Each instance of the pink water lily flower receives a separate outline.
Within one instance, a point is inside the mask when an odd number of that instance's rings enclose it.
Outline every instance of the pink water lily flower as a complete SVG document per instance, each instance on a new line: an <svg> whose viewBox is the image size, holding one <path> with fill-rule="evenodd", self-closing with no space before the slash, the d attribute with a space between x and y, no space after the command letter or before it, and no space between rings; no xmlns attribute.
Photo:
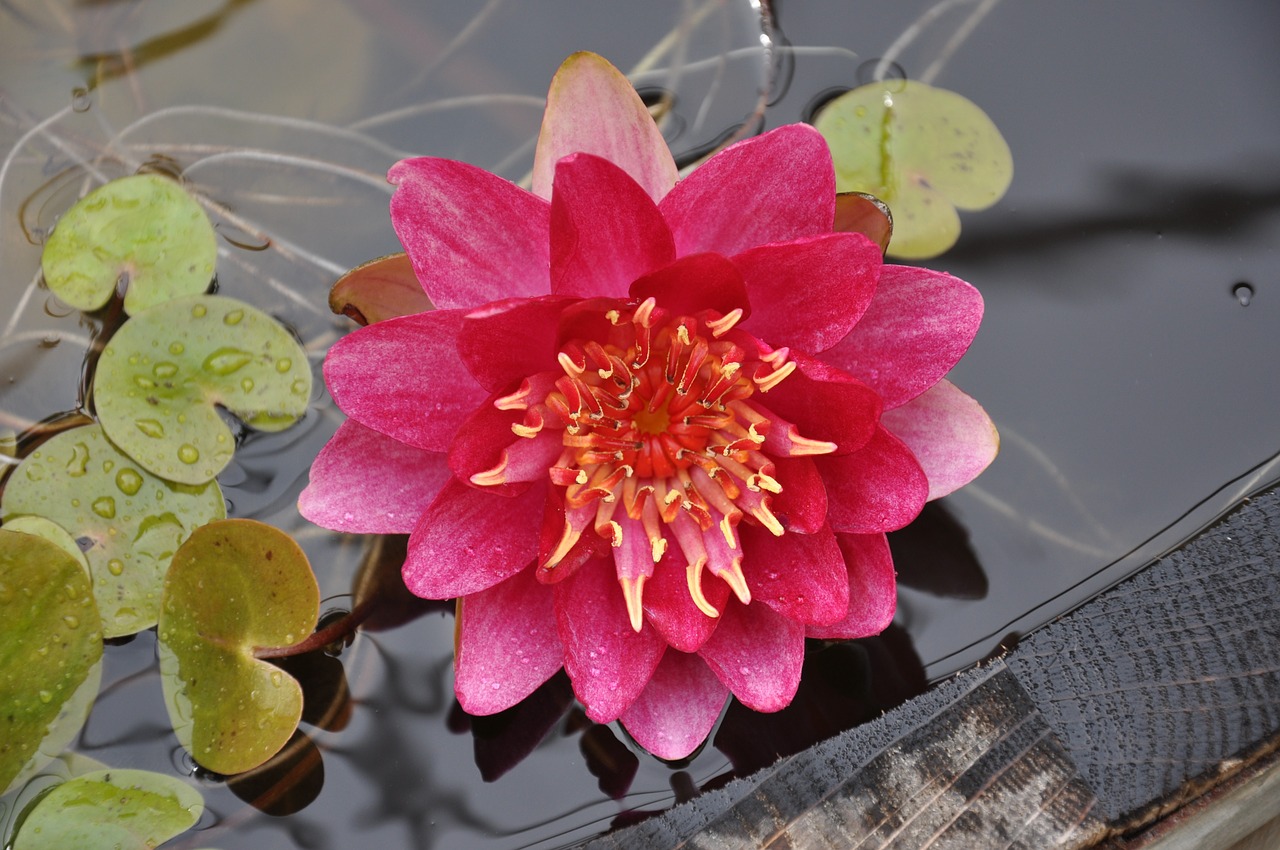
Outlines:
<svg viewBox="0 0 1280 850"><path fill-rule="evenodd" d="M983 301L971 286L944 273L882 264L879 248L860 233L832 232L836 200L832 160L822 137L808 125L785 126L726 148L681 180L661 134L626 78L596 54L579 53L566 60L551 84L529 191L469 164L424 156L394 166L391 218L433 310L376 321L334 344L323 369L329 390L348 419L318 457L300 504L305 517L337 531L411 534L403 579L420 597L460 599L454 689L466 712L489 715L515 705L563 666L593 721L620 721L639 744L663 759L686 757L708 736L729 694L755 710L786 707L797 689L806 637L857 639L886 628L895 612L895 577L885 534L911 521L926 503L969 481L995 457L997 434L983 409L943 378L968 347L980 322Z"/></svg>

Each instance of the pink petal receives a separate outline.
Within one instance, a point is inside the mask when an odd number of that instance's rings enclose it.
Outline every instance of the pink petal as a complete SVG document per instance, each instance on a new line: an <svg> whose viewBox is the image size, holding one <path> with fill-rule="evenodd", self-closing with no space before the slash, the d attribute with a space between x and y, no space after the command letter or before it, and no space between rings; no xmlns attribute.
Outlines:
<svg viewBox="0 0 1280 850"><path fill-rule="evenodd" d="M670 262L675 256L671 235L655 204L636 182L612 162L587 154L572 154L556 165L554 191L551 207L551 290L558 295L623 297L634 279Z"/></svg>
<svg viewBox="0 0 1280 850"><path fill-rule="evenodd" d="M933 500L948 494L976 478L994 459L999 449L999 436L991 419L977 402L944 379L921 395L883 415L883 424L909 447L926 473L929 484L928 500Z"/></svg>
<svg viewBox="0 0 1280 850"><path fill-rule="evenodd" d="M728 691L698 656L676 651L667 651L644 691L619 718L628 732L646 751L659 758L669 760L683 759L693 753L711 733L728 696Z"/></svg>
<svg viewBox="0 0 1280 850"><path fill-rule="evenodd" d="M846 455L822 457L816 462L827 488L829 523L835 531L861 534L879 533L903 527L917 516L927 500L928 482L919 463L909 449L883 426L879 426L871 440L859 451Z"/></svg>
<svg viewBox="0 0 1280 850"><path fill-rule="evenodd" d="M562 666L563 648L557 635L552 590L536 582L532 569L525 569L498 584L460 600L457 653L455 659L455 691L463 709L472 715L486 715L505 710L527 697Z"/></svg>
<svg viewBox="0 0 1280 850"><path fill-rule="evenodd" d="M815 129L794 123L730 146L690 173L659 204L672 231L678 255L712 251L731 256L760 245L831 232L834 219L835 180L831 158L825 140Z"/></svg>
<svg viewBox="0 0 1280 850"><path fill-rule="evenodd" d="M536 555L546 488L536 486L515 497L507 497L468 486L452 478L423 514L410 537L407 557L402 570L404 581L411 592L423 598L444 599L472 594L493 586L530 565Z"/></svg>
<svg viewBox="0 0 1280 850"><path fill-rule="evenodd" d="M682 653L695 652L706 642L718 624L718 618L709 617L696 606L689 593L685 559L678 545L671 541L663 559L655 568L653 577L646 583L643 594L644 610L647 619L667 643ZM726 583L716 578L707 570L701 575L701 587L708 602L719 611L723 611L730 589Z"/></svg>
<svg viewBox="0 0 1280 850"><path fill-rule="evenodd" d="M328 304L334 313L345 315L364 325L395 317L427 311L435 307L424 292L412 266L412 262L406 253L398 253L364 263L343 275L331 289Z"/></svg>
<svg viewBox="0 0 1280 850"><path fill-rule="evenodd" d="M636 280L630 288L630 298L636 302L653 296L659 305L674 316L692 315L704 310L712 310L724 315L739 307L749 316L751 308L741 274L732 262L717 254L702 253L682 257L666 267Z"/></svg>
<svg viewBox="0 0 1280 850"><path fill-rule="evenodd" d="M897 407L934 385L965 353L977 332L983 313L983 299L972 286L948 274L915 267L884 265L875 294L862 319L842 341L822 354L822 359L862 379L883 396L886 409Z"/></svg>
<svg viewBox="0 0 1280 850"><path fill-rule="evenodd" d="M594 154L617 165L634 179L656 203L676 184L677 170L667 145L644 104L626 77L606 60L594 53L578 52L567 58L552 80L536 150L532 179L532 192L544 198L551 198L556 165L563 158L577 152Z"/></svg>
<svg viewBox="0 0 1280 850"><path fill-rule="evenodd" d="M299 496L298 507L304 517L322 527L346 533L407 534L450 476L444 454L409 446L350 420L342 424L311 465L309 483Z"/></svg>
<svg viewBox="0 0 1280 850"><path fill-rule="evenodd" d="M826 524L827 500L825 486L812 457L773 457L775 471L773 475L782 487L782 492L774 495L770 506L772 511L786 530L806 534L814 533Z"/></svg>
<svg viewBox="0 0 1280 850"><path fill-rule="evenodd" d="M700 651L701 656L715 674L744 705L759 712L777 711L789 705L799 684L804 652L804 626L775 612L767 605L752 604L745 606L731 600L716 631Z"/></svg>
<svg viewBox="0 0 1280 850"><path fill-rule="evenodd" d="M560 315L575 299L550 296L528 299L508 299L488 304L465 315L458 333L457 349L471 375L489 392L501 391L532 374L552 369L558 370L556 332Z"/></svg>
<svg viewBox="0 0 1280 850"><path fill-rule="evenodd" d="M844 560L831 529L825 526L814 534L786 533L779 537L762 528L744 524L738 529L744 554L743 569L752 597L752 608L758 603L767 605L782 616L807 624L826 624L835 622L845 615L849 603L847 573Z"/></svg>
<svg viewBox="0 0 1280 850"><path fill-rule="evenodd" d="M896 590L895 573L888 543L884 534L836 534L848 571L849 593L849 608L843 620L827 626L810 626L807 630L808 637L830 639L853 639L871 636L882 632L892 621L896 606Z"/></svg>
<svg viewBox="0 0 1280 850"><path fill-rule="evenodd" d="M472 308L501 298L543 295L549 293L549 204L544 200L485 170L457 161L424 157L400 161L389 172L388 179L397 186L390 205L393 225L410 258L424 290L439 309Z"/></svg>
<svg viewBox="0 0 1280 850"><path fill-rule="evenodd" d="M798 365L795 371L766 393L753 397L752 401L773 411L796 426L801 436L814 440L837 443L837 455L857 450L870 439L877 425L881 410L881 400L877 393L859 380L824 363L804 355L793 353L790 359Z"/></svg>
<svg viewBox="0 0 1280 850"><path fill-rule="evenodd" d="M592 720L603 724L616 719L637 697L650 679L667 645L647 622L638 634L631 628L622 591L617 580L612 558L596 558L589 561L568 578L554 585L558 630L565 649L565 668L573 684L575 693Z"/></svg>
<svg viewBox="0 0 1280 850"><path fill-rule="evenodd" d="M753 248L731 258L742 273L755 312L741 326L774 347L793 347L810 354L825 351L845 337L863 314L874 293L881 263L880 249L862 234L834 233Z"/></svg>
<svg viewBox="0 0 1280 850"><path fill-rule="evenodd" d="M456 338L462 319L462 312L440 310L386 320L357 330L334 343L324 362L324 378L335 403L352 419L407 444L432 451L446 451L459 425L487 395L469 374L457 352Z"/></svg>
<svg viewBox="0 0 1280 850"><path fill-rule="evenodd" d="M503 495L514 495L527 489L530 482L546 479L550 467L560 456L564 449L562 432L545 429L529 438L515 436L511 426L522 421L525 412L518 410L500 410L494 407L492 398L479 406L461 426L448 454L449 469L460 481Z"/></svg>

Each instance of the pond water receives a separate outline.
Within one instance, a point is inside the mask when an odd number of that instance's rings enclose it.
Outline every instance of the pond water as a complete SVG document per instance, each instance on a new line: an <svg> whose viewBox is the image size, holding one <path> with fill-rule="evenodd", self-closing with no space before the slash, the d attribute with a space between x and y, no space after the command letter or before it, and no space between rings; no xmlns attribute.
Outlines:
<svg viewBox="0 0 1280 850"><path fill-rule="evenodd" d="M452 616L448 605L407 605L342 651L341 662L312 658L314 691L295 762L279 774L230 782L199 772L171 734L161 695L152 631L107 650L102 695L75 749L109 764L193 776L210 810L174 847L561 847L643 816L869 718L1077 605L1181 542L1244 497L1280 478L1280 395L1269 372L1280 350L1280 74L1280 9L1267 2L891 3L777 0L773 73L751 3L425 2L418 0L229 0L185 3L12 0L0 12L0 427L22 432L81 405L83 363L105 320L68 310L37 285L41 235L88 185L151 163L176 168L219 205L219 291L261 306L294 327L315 363L350 324L328 314L327 289L342 270L398 249L386 215L385 168L407 154L459 157L518 180L528 171L546 83L564 55L594 49L637 75L642 92L676 94L668 136L680 157L691 160L725 137L755 109L759 87L769 81L768 127L802 119L824 95L864 79L871 61L890 54L909 78L929 77L981 105L1012 147L1016 175L1007 196L989 211L965 215L959 245L929 264L975 283L987 300L983 331L952 379L984 404L1002 432L1002 455L976 483L938 504L893 540L902 585L898 618L883 637L813 651L796 704L776 717L730 707L708 746L684 765L661 764L573 708L566 678L556 677L527 704L496 718L469 719L452 700ZM328 609L348 605L354 577L395 571L397 544L324 533L299 519L294 504L309 464L340 417L318 383L310 415L280 434L249 434L221 481L232 515L257 518L295 534L314 562ZM907 44L901 38L930 9L937 15Z"/></svg>

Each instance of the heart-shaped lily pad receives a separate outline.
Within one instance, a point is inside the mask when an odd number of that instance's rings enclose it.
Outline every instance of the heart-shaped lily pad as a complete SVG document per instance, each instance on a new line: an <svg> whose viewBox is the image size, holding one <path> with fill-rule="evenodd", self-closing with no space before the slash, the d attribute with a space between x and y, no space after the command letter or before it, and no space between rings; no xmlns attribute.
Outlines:
<svg viewBox="0 0 1280 850"><path fill-rule="evenodd" d="M88 773L56 786L33 805L19 827L13 845L14 850L149 850L191 828L198 820L204 809L202 797L198 791L179 779L145 770L109 769Z"/></svg>
<svg viewBox="0 0 1280 850"><path fill-rule="evenodd" d="M79 544L89 563L104 635L111 637L130 634L154 625L159 614L162 579L174 553L194 528L225 516L225 504L216 482L195 486L176 484L153 476L109 442L98 425L73 428L50 439L26 457L6 482L0 509L5 522L26 515L45 517L68 531Z"/></svg>
<svg viewBox="0 0 1280 850"><path fill-rule="evenodd" d="M199 204L174 180L155 174L142 174L113 181L86 195L62 216L43 248L42 263L44 277L51 290L70 306L83 310L97 310L110 299L122 277L128 282L123 306L130 315L171 298L203 292L213 279L217 247L213 228Z"/></svg>
<svg viewBox="0 0 1280 850"><path fill-rule="evenodd" d="M282 748L297 727L302 712L302 690L297 681L277 667L254 656L255 648L291 646L308 636L316 626L319 602L318 586L304 552L290 536L270 526L252 520L234 519L209 524L196 531L177 553L165 581L163 607L159 624L159 655L166 705L178 739L201 765L220 773L237 774L262 764Z"/></svg>
<svg viewBox="0 0 1280 850"><path fill-rule="evenodd" d="M332 312L350 317L363 326L390 318L422 312L433 309L433 305L423 290L406 252L374 259L344 274L331 289L329 302Z"/></svg>
<svg viewBox="0 0 1280 850"><path fill-rule="evenodd" d="M826 104L814 124L828 141L834 161L838 191L867 191L887 203L893 212L893 235L887 253L898 258L921 259L936 256L954 245L961 228L956 209L973 210L987 208L1002 197L1012 178L1012 158L1007 144L992 121L980 108L959 94L913 81L891 79L853 89Z"/></svg>
<svg viewBox="0 0 1280 850"><path fill-rule="evenodd" d="M169 301L139 313L124 324L103 350L94 384L94 398L102 426L112 441L147 470L165 479L193 485L210 481L228 464L234 451L234 437L214 406L221 405L253 428L274 432L290 426L306 412L313 380L304 350L283 326L266 314L238 300L216 296L197 296Z"/></svg>
<svg viewBox="0 0 1280 850"><path fill-rule="evenodd" d="M0 794L21 783L54 758L71 741L82 726L98 689L101 676L102 635L88 573L80 561L46 538L0 528L0 707Z"/></svg>

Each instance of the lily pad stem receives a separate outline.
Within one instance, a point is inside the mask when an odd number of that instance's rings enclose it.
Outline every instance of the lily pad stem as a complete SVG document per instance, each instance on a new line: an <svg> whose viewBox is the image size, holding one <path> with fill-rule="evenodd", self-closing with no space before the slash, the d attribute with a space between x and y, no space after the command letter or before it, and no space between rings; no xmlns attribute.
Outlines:
<svg viewBox="0 0 1280 850"><path fill-rule="evenodd" d="M349 612L332 623L317 631L298 643L284 647L255 647L254 658L265 660L290 657L322 649L353 634L358 627L375 611L377 599L371 597L360 602Z"/></svg>

